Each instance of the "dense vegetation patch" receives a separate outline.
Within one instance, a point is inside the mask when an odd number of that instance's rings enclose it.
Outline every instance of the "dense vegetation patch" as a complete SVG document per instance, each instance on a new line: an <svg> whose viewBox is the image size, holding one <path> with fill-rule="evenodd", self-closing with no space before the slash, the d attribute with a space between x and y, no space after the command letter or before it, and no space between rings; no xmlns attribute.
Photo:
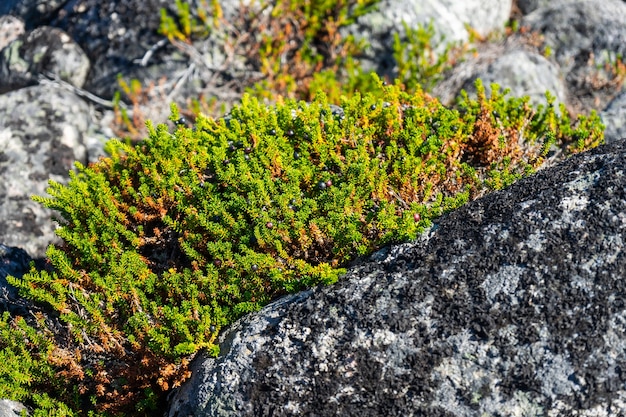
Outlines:
<svg viewBox="0 0 626 417"><path fill-rule="evenodd" d="M388 243L411 240L431 224L432 219L488 191L503 187L540 167L549 151L558 149L565 155L595 146L602 140L602 127L596 115L569 120L563 107L558 115L553 105L533 109L526 99L506 98L494 84L492 96L487 98L479 81L477 100L463 97L458 110L448 109L423 92L405 93L399 85L387 86L374 78L375 92L342 100L340 108L332 106L321 92L312 103L292 100L270 107L247 95L225 119L199 117L190 129L172 107L173 126L148 124L149 137L135 147L113 139L107 146L110 156L86 167L77 163L68 185L50 182L49 198L34 198L58 213L63 245L48 248L49 270L33 270L21 279L10 279L23 296L52 308L67 327L67 332L20 348L5 337L0 343L3 355L25 356L46 366L23 381L17 374L29 375L28 363L16 362L10 377L0 374L0 381L18 389L20 399L29 400L24 387L41 387L31 379L46 378L53 370L74 387L49 385L45 394L84 415L89 410L99 413L147 413L162 401L166 392L189 376L188 359L201 348L217 354L215 340L220 330L247 312L254 311L279 296L319 284L329 284L338 280L349 262ZM32 333L19 318L4 317L3 328Z"/></svg>

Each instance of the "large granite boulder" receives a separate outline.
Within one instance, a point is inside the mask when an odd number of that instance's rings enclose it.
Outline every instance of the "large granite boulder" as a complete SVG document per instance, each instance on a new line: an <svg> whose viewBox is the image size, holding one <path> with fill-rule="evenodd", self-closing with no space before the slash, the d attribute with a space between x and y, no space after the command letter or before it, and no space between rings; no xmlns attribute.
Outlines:
<svg viewBox="0 0 626 417"><path fill-rule="evenodd" d="M577 156L504 189L471 203L440 219L428 234L415 242L390 247L353 267L338 284L289 296L236 323L221 339L221 356L215 359L200 355L193 364L193 377L172 396L169 416L278 416L296 415L421 416L541 415L614 416L626 414L626 257L623 237L626 230L626 143L622 141Z"/></svg>
<svg viewBox="0 0 626 417"><path fill-rule="evenodd" d="M542 34L549 45L553 48L557 61L565 71L574 70L583 65L591 58L597 59L600 64L618 55L626 56L626 45L623 24L626 18L626 3L620 0L607 0L600 2L585 0L578 1L561 1L551 2L527 15L522 21L522 25L526 25Z"/></svg>
<svg viewBox="0 0 626 417"><path fill-rule="evenodd" d="M38 83L38 77L42 75L59 79L77 87L82 87L86 80L90 67L90 61L82 50L72 39L68 34L59 29L47 26L43 26L24 34L7 45L0 53L0 92L7 92Z"/></svg>

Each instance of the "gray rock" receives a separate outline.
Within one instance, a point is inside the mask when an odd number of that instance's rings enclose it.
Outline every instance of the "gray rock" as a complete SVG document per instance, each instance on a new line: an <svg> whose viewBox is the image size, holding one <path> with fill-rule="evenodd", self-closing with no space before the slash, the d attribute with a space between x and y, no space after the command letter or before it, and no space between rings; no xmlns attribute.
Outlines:
<svg viewBox="0 0 626 417"><path fill-rule="evenodd" d="M27 411L25 406L18 402L5 399L0 399L0 417L14 417L21 416L23 411Z"/></svg>
<svg viewBox="0 0 626 417"><path fill-rule="evenodd" d="M623 24L626 19L626 2L615 0L600 1L577 1L560 1L538 9L523 18L521 24L541 34L546 45L550 47L554 58L560 67L561 73L567 83L569 94L568 105L577 112L588 113L591 109L602 111L621 89L622 84L614 69L618 58L626 55L626 31Z"/></svg>
<svg viewBox="0 0 626 417"><path fill-rule="evenodd" d="M613 99L605 109L599 114L603 122L606 126L605 135L605 141L610 142L621 139L626 138L626 91L624 91Z"/></svg>
<svg viewBox="0 0 626 417"><path fill-rule="evenodd" d="M592 66L600 65L615 59L618 55L626 56L626 32L623 24L626 19L626 4L619 0L607 0L599 2L591 0L583 1L550 3L550 6L540 8L525 17L522 21L522 25L526 25L543 35L546 43L552 47L556 59L565 73L573 71L576 75L583 69L589 66L589 60L594 61Z"/></svg>
<svg viewBox="0 0 626 417"><path fill-rule="evenodd" d="M457 65L433 90L433 94L439 98L445 104L452 104L462 89L467 91L470 96L475 97L476 90L474 84L476 79L480 78L485 86L487 94L491 94L490 83L498 83L502 89L511 89L510 96L516 97L529 96L532 104L546 104L545 92L549 91L556 96L556 104L567 102L566 86L563 80L559 75L559 70L557 66L544 57L536 53L520 49L507 50L498 45L494 45L489 52L484 50L475 58L469 59Z"/></svg>
<svg viewBox="0 0 626 417"><path fill-rule="evenodd" d="M532 12L536 10L544 7L548 7L561 6L567 3L572 3L581 0L517 0L516 2L519 9L524 15Z"/></svg>
<svg viewBox="0 0 626 417"><path fill-rule="evenodd" d="M87 164L87 154L82 138L90 129L91 118L89 106L75 95L50 85L29 87L5 94L0 96L0 241L9 246L21 247L34 257L45 257L45 250L52 241L58 242L54 234L55 225L51 220L51 212L29 198L32 194L45 196L49 178L64 183L69 178L68 174L75 160Z"/></svg>
<svg viewBox="0 0 626 417"><path fill-rule="evenodd" d="M128 82L135 80L140 82L142 87L139 112L147 118L160 122L165 121L169 115L169 104L174 101L186 109L191 97L208 97L231 104L239 99L243 87L237 81L242 77L241 66L249 57L231 57L225 43L233 41L224 39L220 30L213 30L209 40L200 41L195 46L180 41L175 45L159 33L161 17L160 10L165 9L175 20L178 12L175 2L167 0L93 0L51 1L48 8L38 0L20 0L4 8L16 16L39 16L27 23L29 27L38 27L42 22L67 32L88 56L91 68L83 88L106 102L121 90L118 77ZM230 17L241 8L239 0L226 0L221 2L226 17ZM200 0L184 1L189 5L193 16L199 6L204 7L211 3ZM122 100L129 103L138 97L127 97L122 92Z"/></svg>
<svg viewBox="0 0 626 417"><path fill-rule="evenodd" d="M77 44L73 42L70 36L61 30L51 27L43 26L19 37L2 50L0 57L0 92L5 92L36 84L40 74L50 74L77 87L83 87L90 68L89 59Z"/></svg>
<svg viewBox="0 0 626 417"><path fill-rule="evenodd" d="M62 13L56 13L50 16L50 25L60 28L69 33L87 54L92 64L92 70L84 88L97 95L109 99L120 89L117 79L119 74L128 81L134 78L139 80L143 86L148 86L151 82L184 69L189 65L189 59L185 57L161 35L157 34L160 24L160 9L167 9L173 17L176 13L174 2L166 0L77 0L62 9ZM144 59L150 50L150 59ZM195 10L193 4L190 9Z"/></svg>
<svg viewBox="0 0 626 417"><path fill-rule="evenodd" d="M32 259L22 248L12 247L0 244L0 307L3 295L10 299L14 299L17 295L16 289L9 285L6 280L7 276L21 277L29 270L29 266Z"/></svg>
<svg viewBox="0 0 626 417"><path fill-rule="evenodd" d="M176 49L158 33L161 19L160 9L166 10L171 17L176 18L178 11L174 2L165 0L76 0L72 1L62 0L11 0L0 6L0 14L9 13L27 20L30 27L39 27L42 21L66 31L74 38L87 53L93 64L93 69L88 87L90 91L108 98L119 88L117 84L117 73L121 74L128 80L134 77L139 79L146 85L150 84L145 80L156 80L165 74L167 69L182 68L189 63L181 62L180 54L175 56ZM239 1L228 0L220 2L227 18L233 18L241 5ZM208 3L201 0L186 0L194 18L198 7L206 7Z"/></svg>
<svg viewBox="0 0 626 417"><path fill-rule="evenodd" d="M522 14L528 14L537 9L538 8L549 5L550 0L517 0L516 4Z"/></svg>
<svg viewBox="0 0 626 417"><path fill-rule="evenodd" d="M4 48L10 43L16 39L25 32L24 23L19 18L8 15L0 16L0 51Z"/></svg>
<svg viewBox="0 0 626 417"><path fill-rule="evenodd" d="M370 43L370 47L366 54L367 60L363 63L366 70L373 70L382 75L390 74L395 66L392 53L393 40L396 33L403 39L407 36L402 22L407 24L409 28L416 28L420 25L424 26L432 22L437 34L433 40L440 43L441 48L447 43L467 42L470 37L465 25L468 24L481 35L485 35L495 30L501 30L509 17L511 10L511 0L491 0L487 2L476 0L463 1L445 0L429 0L425 1L407 0L382 0L378 5L377 10L358 18L357 22L344 30L344 35L353 34L358 39L363 39Z"/></svg>
<svg viewBox="0 0 626 417"><path fill-rule="evenodd" d="M626 230L626 142L620 141L571 158L502 190L473 202L441 218L428 234L411 243L389 247L354 267L334 286L319 288L285 298L240 321L221 337L221 356L214 359L199 355L192 364L193 377L171 396L168 416L259 416L314 415L378 416L385 415L419 416L540 415L614 416L626 414L626 254L623 237Z"/></svg>

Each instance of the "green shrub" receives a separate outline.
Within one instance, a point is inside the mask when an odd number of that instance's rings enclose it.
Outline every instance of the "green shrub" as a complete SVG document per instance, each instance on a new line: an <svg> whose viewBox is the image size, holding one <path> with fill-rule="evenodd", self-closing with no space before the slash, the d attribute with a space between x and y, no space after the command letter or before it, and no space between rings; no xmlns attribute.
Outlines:
<svg viewBox="0 0 626 417"><path fill-rule="evenodd" d="M414 29L403 23L407 39L403 41L398 34L394 33L393 53L398 69L397 79L401 80L408 91L413 91L417 88L422 88L429 91L442 79L445 71L451 68L452 55L459 55L460 51L453 52L453 44L446 44L443 35L435 40L435 28L432 21L427 25L419 25ZM439 52L434 49L440 44L445 46L444 50Z"/></svg>
<svg viewBox="0 0 626 417"><path fill-rule="evenodd" d="M324 84L322 89L331 97L335 91L352 91L352 83L347 79L363 77L360 65L352 58L361 54L366 45L366 41L358 41L352 36L342 36L340 29L354 23L357 18L373 10L380 0L312 0L308 1L288 0L278 0L273 5L270 13L262 15L254 14L253 19L242 17L240 26L252 29L246 31L256 33L259 40L246 44L247 51L243 54L250 57L249 63L262 74L262 78L256 81L245 90L252 95L275 102L285 98L312 100L321 78L331 83Z"/></svg>
<svg viewBox="0 0 626 417"><path fill-rule="evenodd" d="M0 399L10 399L32 404L38 410L32 415L37 416L55 416L62 417L74 415L70 408L63 402L49 396L47 392L52 392L56 396L69 398L74 394L72 388L59 378L57 372L60 364L64 362L64 352L54 346L52 333L41 322L38 327L29 326L21 316L12 317L7 311L0 315L0 379Z"/></svg>
<svg viewBox="0 0 626 417"><path fill-rule="evenodd" d="M533 110L526 99L507 99L494 84L492 97L486 98L482 85L477 82L478 98L461 100L460 111L448 109L421 91L411 94L379 82L374 93L343 100L341 111L331 107L321 92L312 103L289 101L271 108L246 95L225 119L198 118L193 129L178 123L178 110L172 106L173 132L165 125L148 125L150 136L136 147L112 139L106 147L111 156L87 167L77 163L68 186L50 181L49 198L33 198L58 212L62 245L48 248L53 271L33 270L22 279L8 278L24 296L52 307L67 325L71 336L62 349L75 355L56 366L100 412L136 414L157 407L167 390L188 377L187 359L201 347L217 354L215 339L221 329L244 314L256 310L281 295L339 279L347 263L386 244L415 238L434 218L490 190L503 187L540 166L550 147L558 146L567 154L598 145L602 139L602 127L597 116L581 117L573 127L567 117L557 115L552 105ZM59 399L71 403L67 392L58 391Z"/></svg>
<svg viewBox="0 0 626 417"><path fill-rule="evenodd" d="M262 75L251 82L239 80L251 94L273 100L283 97L310 99L313 92L309 86L317 73L324 71L334 74L364 48L366 42L357 42L352 36L344 37L340 34L340 29L355 22L357 18L371 11L376 7L379 0L279 0L251 5L241 4L233 22L225 22L219 1L201 1L199 6L193 12L188 1L176 0L173 9L176 17L171 16L166 9L161 9L161 22L159 32L173 42L185 42L191 44L194 39L203 38L218 30L236 54L247 57L250 67Z"/></svg>

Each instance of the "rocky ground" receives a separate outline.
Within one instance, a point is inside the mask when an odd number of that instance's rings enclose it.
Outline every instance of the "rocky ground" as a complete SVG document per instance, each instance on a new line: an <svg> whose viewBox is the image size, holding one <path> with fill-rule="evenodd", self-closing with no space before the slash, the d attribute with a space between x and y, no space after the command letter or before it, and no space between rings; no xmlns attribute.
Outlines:
<svg viewBox="0 0 626 417"><path fill-rule="evenodd" d="M474 28L472 50L449 71L431 93L450 105L461 89L471 90L475 78L497 83L540 104L548 89L574 113L599 112L606 126L606 141L612 145L563 163L505 191L476 202L445 218L426 240L393 249L353 268L342 285L292 296L235 325L223 338L222 357L217 361L198 357L194 379L172 396L170 415L444 415L618 415L626 412L624 362L624 289L619 280L623 274L623 144L626 97L622 85L626 70L621 58L626 53L626 2L558 0L425 1L383 0L378 10L362 17L344 31L370 41L362 65L393 78L392 33L403 35L403 20L411 27L430 22L448 42L470 42L465 22ZM56 241L50 213L29 199L32 194L45 195L48 178L64 183L74 160L86 163L100 157L105 139L120 134L112 99L119 86L117 77L138 79L147 88L137 106L121 103L135 116L165 122L171 100L185 106L189 97L207 97L230 106L258 74L217 32L190 45L169 41L157 33L160 7L173 8L166 0L134 1L54 0L41 5L31 0L13 0L0 3L0 227L0 286L5 291L3 305L16 304L15 294L3 284L4 276L24 270L30 258L44 258L46 246ZM225 20L236 24L239 1L222 1ZM504 25L513 17L521 28L507 37Z"/></svg>

